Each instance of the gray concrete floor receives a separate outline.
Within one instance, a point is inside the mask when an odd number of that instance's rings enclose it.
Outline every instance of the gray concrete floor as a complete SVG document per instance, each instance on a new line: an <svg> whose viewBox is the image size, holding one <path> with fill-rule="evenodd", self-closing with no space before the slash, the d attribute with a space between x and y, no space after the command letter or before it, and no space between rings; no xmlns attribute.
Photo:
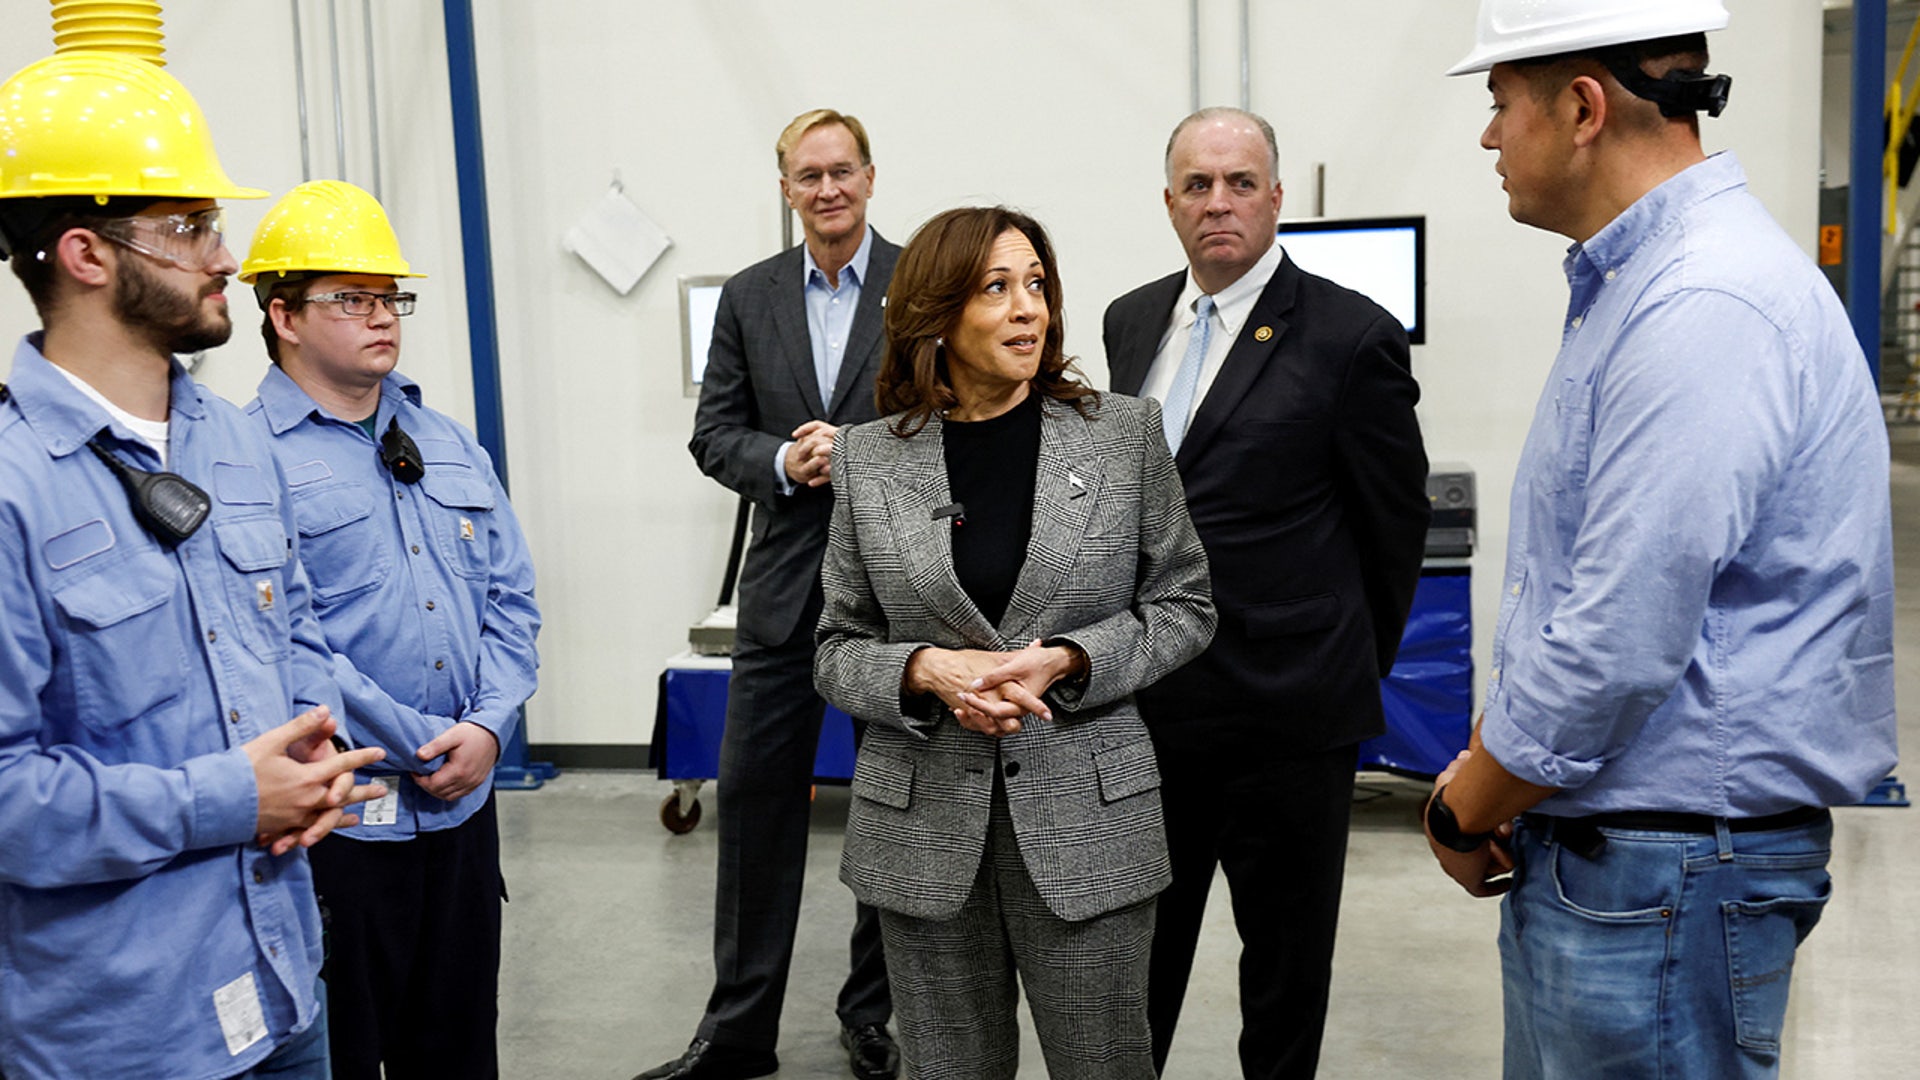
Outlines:
<svg viewBox="0 0 1920 1080"><path fill-rule="evenodd" d="M701 1014L710 983L714 836L711 796L705 823L687 836L671 836L657 823L658 806L672 788L644 773L566 774L536 793L502 793L499 810L509 890L501 1000L502 1071L505 1077L624 1079L683 1050ZM1328 1078L1485 1078L1499 1075L1500 1003L1495 902L1470 899L1438 873L1414 820L1422 787L1404 781L1363 777L1355 814L1322 1075ZM1850 808L1836 812L1833 901L1798 956L1781 1074L1790 1080L1920 1077L1912 1025L1920 1008L1920 921L1912 916L1920 884L1920 810ZM815 805L807 891L780 1047L783 1078L846 1077L833 1011L854 905L835 873L847 797L845 789L822 788ZM1214 892L1190 996L1168 1069L1175 1080L1236 1077L1235 941L1223 883ZM1899 609L1896 638L1903 747L1920 746L1920 652L1920 439L1899 431L1893 466ZM1022 1077L1046 1074L1028 1026ZM1920 795L1920 765L1902 774Z"/></svg>

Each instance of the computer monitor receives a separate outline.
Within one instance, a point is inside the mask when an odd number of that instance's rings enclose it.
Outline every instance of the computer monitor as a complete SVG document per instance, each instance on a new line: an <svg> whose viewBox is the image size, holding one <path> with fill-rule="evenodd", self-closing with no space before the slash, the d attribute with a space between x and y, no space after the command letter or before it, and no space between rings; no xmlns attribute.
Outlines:
<svg viewBox="0 0 1920 1080"><path fill-rule="evenodd" d="M699 275L679 277L679 291L683 354L683 395L697 398L708 357L713 327L722 286L729 278L725 275Z"/></svg>
<svg viewBox="0 0 1920 1080"><path fill-rule="evenodd" d="M1375 218L1282 220L1278 226L1279 239L1288 256L1304 269L1368 296L1400 321L1413 345L1425 342L1424 260L1424 216Z"/></svg>

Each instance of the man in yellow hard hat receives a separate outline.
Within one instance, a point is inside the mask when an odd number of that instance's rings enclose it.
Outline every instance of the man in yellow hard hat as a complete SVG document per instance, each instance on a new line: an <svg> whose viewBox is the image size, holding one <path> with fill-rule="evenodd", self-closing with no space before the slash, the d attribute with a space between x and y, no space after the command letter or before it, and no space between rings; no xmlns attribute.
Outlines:
<svg viewBox="0 0 1920 1080"><path fill-rule="evenodd" d="M1858 802L1895 762L1888 443L1869 369L1833 289L1751 193L1733 153L1704 154L1698 120L1724 108L1731 80L1708 72L1707 33L1729 22L1720 0L1483 0L1477 47L1452 73L1485 73L1495 108L1480 143L1494 152L1512 217L1574 241L1564 263L1571 293L1559 351L1521 456L1485 712L1469 750L1439 778L1426 815L1433 850L1446 872L1475 896L1502 893L1506 1076L1761 1077L1776 1074L1795 948L1819 919L1830 889L1831 806Z"/></svg>
<svg viewBox="0 0 1920 1080"><path fill-rule="evenodd" d="M343 752L331 742L339 705L329 654L310 608L291 505L266 440L234 407L196 385L172 356L224 343L232 329L222 290L236 264L224 246L219 198L258 198L221 171L197 106L179 83L146 61L73 52L35 63L0 85L0 245L36 306L43 327L20 342L0 407L0 635L0 818L15 824L0 851L0 1069L9 1077L327 1077L320 924L304 848L354 818L342 809L380 790L354 786L353 771L381 759L380 749Z"/></svg>
<svg viewBox="0 0 1920 1080"><path fill-rule="evenodd" d="M332 1064L336 1080L404 1079L489 1080L497 1075L496 1022L503 886L491 779L493 766L536 685L534 574L530 553L487 454L465 427L423 404L420 387L397 371L404 323L416 301L396 280L416 277L379 202L354 185L330 180L302 184L273 206L258 227L239 277L256 288L270 366L246 412L268 439L286 474L317 615L334 652L349 740L387 750L390 794L363 810L362 822L312 849L316 890L328 918Z"/></svg>

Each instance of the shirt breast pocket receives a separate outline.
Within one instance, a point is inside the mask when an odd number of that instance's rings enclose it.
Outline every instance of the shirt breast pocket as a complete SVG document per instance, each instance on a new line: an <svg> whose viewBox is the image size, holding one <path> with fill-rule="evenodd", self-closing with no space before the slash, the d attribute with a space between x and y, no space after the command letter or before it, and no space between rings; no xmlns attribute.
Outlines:
<svg viewBox="0 0 1920 1080"><path fill-rule="evenodd" d="M1591 385L1583 379L1563 378L1555 398L1556 419L1553 466L1549 472L1548 498L1553 512L1557 536L1566 538L1568 543L1577 535L1585 513L1593 434Z"/></svg>
<svg viewBox="0 0 1920 1080"><path fill-rule="evenodd" d="M486 580L490 574L488 525L494 506L492 486L469 465L449 463L429 464L420 486L429 499L426 508L430 528L446 565L460 576L472 580Z"/></svg>
<svg viewBox="0 0 1920 1080"><path fill-rule="evenodd" d="M159 712L179 698L186 680L187 663L175 599L182 578L163 554L141 551L92 573L57 586L53 598L62 616L62 633L74 678L73 693L83 725L106 734Z"/></svg>
<svg viewBox="0 0 1920 1080"><path fill-rule="evenodd" d="M301 559L311 583L315 607L326 607L384 584L389 568L387 545L380 542L371 521L373 494L349 483L294 489L293 509L301 541Z"/></svg>
<svg viewBox="0 0 1920 1080"><path fill-rule="evenodd" d="M1585 491L1591 458L1592 428L1592 386L1585 381L1569 377L1562 380L1554 400L1556 420L1555 463L1553 473L1553 489L1556 493Z"/></svg>
<svg viewBox="0 0 1920 1080"><path fill-rule="evenodd" d="M253 517L215 521L215 541L228 568L221 575L227 594L233 628L247 648L261 663L278 663L288 655L290 644L290 625L285 614L284 571L289 559L289 541L278 517Z"/></svg>

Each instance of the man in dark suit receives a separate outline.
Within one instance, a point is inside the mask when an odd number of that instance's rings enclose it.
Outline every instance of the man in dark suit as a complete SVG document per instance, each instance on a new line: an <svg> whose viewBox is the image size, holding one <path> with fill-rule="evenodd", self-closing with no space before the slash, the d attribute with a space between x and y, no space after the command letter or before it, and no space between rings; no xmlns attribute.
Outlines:
<svg viewBox="0 0 1920 1080"><path fill-rule="evenodd" d="M1166 204L1190 267L1118 298L1106 310L1105 343L1115 391L1159 398L1190 509L1210 561L1220 628L1206 653L1138 696L1160 757L1174 884L1161 896L1151 969L1150 1010L1156 1067L1164 1068L1216 866L1225 869L1241 941L1242 1069L1248 1078L1313 1076L1324 1026L1358 742L1385 729L1378 681L1391 667L1416 586L1428 517L1426 460L1414 409L1418 396L1402 326L1370 300L1297 268L1274 241L1281 199L1275 138L1266 120L1238 109L1205 109L1181 121L1168 144Z"/></svg>
<svg viewBox="0 0 1920 1080"><path fill-rule="evenodd" d="M814 630L823 605L819 577L831 513L830 454L838 427L876 418L873 383L884 348L881 308L899 250L866 226L866 205L875 179L868 139L858 119L829 110L813 110L794 118L775 144L782 191L801 220L806 242L735 274L722 290L690 450L705 473L755 502L752 533L740 580L738 626L718 778L719 844L715 939L716 981L703 1019L686 1053L635 1080L740 1080L772 1074L804 879L812 771L825 706L813 688ZM891 1010L877 916L861 905L852 937L852 970L836 1005L851 1071L863 1080L889 1080L898 1073L898 1053L886 1026Z"/></svg>

